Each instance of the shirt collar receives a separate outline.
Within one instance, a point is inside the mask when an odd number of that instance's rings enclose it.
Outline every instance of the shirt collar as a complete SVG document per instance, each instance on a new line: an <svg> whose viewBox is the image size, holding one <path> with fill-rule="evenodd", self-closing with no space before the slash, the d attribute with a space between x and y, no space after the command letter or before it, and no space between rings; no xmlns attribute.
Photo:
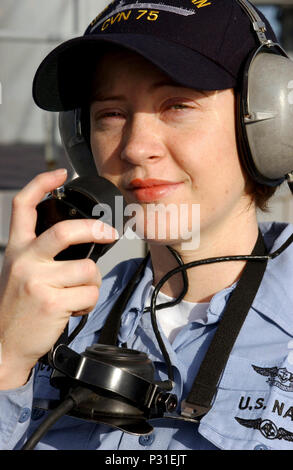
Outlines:
<svg viewBox="0 0 293 470"><path fill-rule="evenodd" d="M290 245L279 257L269 261L260 287L252 305L252 308L269 318L288 332L293 335L292 309L293 301L292 276L293 276L293 250ZM153 274L151 260L149 259L141 279L129 301L122 319L120 335L120 339L123 343L134 332L139 322L150 291L153 280ZM263 234L265 243L269 252L272 252L279 248L289 237L293 231L293 225L278 223L261 223L260 228ZM93 313L97 314L85 332L87 334L94 331L98 331L102 326L105 320L105 315L107 315L126 285L126 278L120 284L118 290L116 283L116 287L112 293L108 291L105 301L99 303L96 309ZM236 281L234 284L226 288L215 294L211 300L207 313L207 320L206 324L216 323L222 314L229 298L237 283ZM106 312L103 316L101 313L101 309Z"/></svg>
<svg viewBox="0 0 293 470"><path fill-rule="evenodd" d="M264 315L290 334L293 334L292 310L293 300L292 278L293 276L293 250L290 245L281 255L274 259L269 260L262 282L252 305L252 309ZM134 317L130 315L124 319L124 323L121 330L121 339L134 332L140 320L143 310L145 304L150 291L153 279L153 274L150 259L141 282L137 287L134 294L128 304L127 311L136 313L134 322ZM289 224L272 222L264 222L259 224L267 249L271 253L281 247L293 232L293 225ZM211 300L208 308L206 325L216 323L223 313L227 303L233 291L237 285L237 281L230 286L216 293ZM130 322L132 322L131 332L129 330Z"/></svg>
<svg viewBox="0 0 293 470"><path fill-rule="evenodd" d="M277 257L269 261L260 287L252 306L257 311L267 317L291 335L293 335L292 308L293 304L293 291L292 287L293 269L293 249L291 244L288 248ZM265 242L270 253L280 248L293 233L293 225L282 224L278 223L271 223L269 224L261 224L260 227L263 232Z"/></svg>
<svg viewBox="0 0 293 470"><path fill-rule="evenodd" d="M149 259L141 279L129 301L125 310L125 313L122 317L121 321L121 325L118 338L122 343L126 342L128 337L132 335L135 331L143 313L144 307L150 292L153 280L153 273L151 259Z"/></svg>
<svg viewBox="0 0 293 470"><path fill-rule="evenodd" d="M293 250L291 245L282 253L276 258L268 261L267 267L261 284L252 305L252 309L264 315L290 334L293 335L292 309L293 299L292 279L293 275ZM261 222L259 226L264 238L267 249L271 253L280 248L293 233L293 224L270 222ZM237 285L237 281L230 286L215 294L212 298L208 307L206 324L216 323L220 318L233 291ZM152 275L151 264L149 263L144 279L146 283L142 282L137 290L138 298L135 294L129 307L140 312L143 307L149 294L152 281Z"/></svg>
<svg viewBox="0 0 293 470"><path fill-rule="evenodd" d="M89 313L89 320L79 335L79 338L86 336L99 331L103 326L107 317L125 288L128 282L134 274L139 265L144 259L136 259L123 262L114 268L103 280L98 302L93 310ZM121 327L119 339L125 343L124 337L128 336L130 332L134 330L139 320L138 312L142 314L144 306L152 284L153 276L151 261L149 259L140 281L135 288L133 293L127 304L121 320ZM75 317L70 318L70 331L75 325ZM136 322L133 321L134 318L138 318Z"/></svg>
<svg viewBox="0 0 293 470"><path fill-rule="evenodd" d="M268 261L267 267L261 284L252 305L252 309L264 315L290 334L293 335L292 309L293 301L292 279L293 275L293 250L291 245L283 253L274 259ZM269 253L272 253L283 245L293 232L293 225L280 223L271 222L269 223L260 223L259 226L264 238L265 243ZM213 319L217 321L224 311L227 302L231 294L237 285L237 281L232 285L224 289L213 296L208 311L208 321Z"/></svg>

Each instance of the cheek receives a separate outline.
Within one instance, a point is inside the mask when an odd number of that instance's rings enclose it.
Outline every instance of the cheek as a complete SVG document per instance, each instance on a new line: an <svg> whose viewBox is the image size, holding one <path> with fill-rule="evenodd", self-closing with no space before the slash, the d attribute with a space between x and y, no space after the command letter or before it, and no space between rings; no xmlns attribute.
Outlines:
<svg viewBox="0 0 293 470"><path fill-rule="evenodd" d="M101 173L104 162L104 156L102 150L101 152L102 146L99 139L98 141L93 132L91 132L90 141L91 148L95 163L99 173L100 175Z"/></svg>
<svg viewBox="0 0 293 470"><path fill-rule="evenodd" d="M172 140L173 157L176 161L179 167L183 169L188 174L193 185L200 186L208 181L210 182L219 172L222 173L223 169L227 167L231 158L232 142L228 141L227 137L223 140L223 134L216 128L211 125L207 126L200 126L179 136L174 133Z"/></svg>
<svg viewBox="0 0 293 470"><path fill-rule="evenodd" d="M108 180L111 174L115 175L118 171L117 166L117 158L114 156L117 152L113 140L108 139L98 138L93 132L91 135L91 146L92 152L98 172L101 176L108 177Z"/></svg>
<svg viewBox="0 0 293 470"><path fill-rule="evenodd" d="M227 188L229 188L234 184L239 184L244 178L238 152L235 129L234 122L219 122L215 121L213 126L202 134L200 147L202 151L203 158L200 158L201 167L204 167L210 175L213 183L220 180L222 185ZM225 192L230 192L229 190L225 190Z"/></svg>
<svg viewBox="0 0 293 470"><path fill-rule="evenodd" d="M245 179L239 159L233 122L223 124L215 119L207 126L202 126L191 133L183 135L180 139L175 135L173 136L174 154L176 157L178 166L188 175L194 200L199 203L206 209L212 213L217 212L220 203L226 205L232 204L234 200L239 199L245 190Z"/></svg>
<svg viewBox="0 0 293 470"><path fill-rule="evenodd" d="M235 178L235 183L239 183L245 179L239 155L237 142L236 131L235 115L233 111L234 107L234 100L228 100L226 113L220 117L219 113L215 115L213 138L214 148L216 149L215 158L215 163L225 178L226 176L228 183Z"/></svg>

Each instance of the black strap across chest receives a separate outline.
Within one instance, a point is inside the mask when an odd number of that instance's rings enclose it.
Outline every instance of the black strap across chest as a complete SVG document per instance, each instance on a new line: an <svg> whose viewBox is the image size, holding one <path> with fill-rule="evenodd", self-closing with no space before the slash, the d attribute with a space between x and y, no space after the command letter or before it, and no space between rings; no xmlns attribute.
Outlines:
<svg viewBox="0 0 293 470"><path fill-rule="evenodd" d="M218 383L241 328L243 324L261 283L267 264L268 260L261 261L249 261L246 265L236 287L232 293L222 316L221 320L206 354L202 362L187 399L182 404L182 415L193 418L197 417L201 417L208 412L212 405L213 398L216 392ZM261 232L260 232L255 246L252 255L265 255L267 251Z"/></svg>
<svg viewBox="0 0 293 470"><path fill-rule="evenodd" d="M211 407L214 396L216 392L218 383L226 364L234 344L257 292L263 277L267 264L267 259L258 261L254 260L247 262L239 281L231 295L214 336L206 354L204 358L187 399L182 402L182 415L191 418L202 417ZM119 297L108 316L99 338L99 344L116 345L122 315L129 300L144 270L148 260L147 256L140 265ZM259 235L255 246L252 255L265 255L267 252L263 238L259 230Z"/></svg>

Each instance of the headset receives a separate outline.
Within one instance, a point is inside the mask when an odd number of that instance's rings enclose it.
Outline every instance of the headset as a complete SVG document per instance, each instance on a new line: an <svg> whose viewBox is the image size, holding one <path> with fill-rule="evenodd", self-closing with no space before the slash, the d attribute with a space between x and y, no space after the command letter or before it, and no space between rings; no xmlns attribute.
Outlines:
<svg viewBox="0 0 293 470"><path fill-rule="evenodd" d="M168 380L163 382L154 380L154 367L145 354L125 348L119 348L114 345L119 327L119 314L107 319L107 334L103 330L98 344L92 345L80 355L67 346L84 325L78 326L67 340L61 338L47 357L47 362L53 369L50 383L61 390L61 404L54 410L53 417L45 421L24 446L23 450L32 449L52 424L64 414L68 414L96 422L100 422L133 434L149 434L153 429L148 420L167 417L197 422L197 417L207 412L211 405L197 408L186 401L181 403L181 416L176 415L178 400L172 392L173 383L172 366L155 320L155 310L169 305L156 306L156 296L163 285L172 275L181 272L184 285L182 293L171 305L178 303L184 296L188 288L186 270L199 265L234 260L267 261L281 254L293 241L293 234L276 253L267 255L260 236L252 255L209 259L184 264L177 253L169 247L179 266L165 275L155 288L151 301L151 317L154 331L168 368ZM290 87L293 83L293 63L279 44L267 39L265 25L257 12L247 0L236 0L249 17L260 44L250 55L243 69L243 81L237 97L237 131L241 157L248 173L255 182L270 186L277 186L286 179L293 194L293 147L290 143L293 108L290 96ZM81 109L59 113L59 128L64 148L77 177L53 194L49 202L43 201L39 207L39 233L46 229L48 208L53 199L54 214L59 211L60 220L73 211L76 216L87 217L94 204L105 200L96 189L96 181L100 181L89 146L89 128L85 129ZM147 257L132 278L116 304L120 316L135 287L138 279L147 262ZM265 269L264 263L255 263L262 266L259 273L259 279L254 278L254 271L258 271L255 265L246 279L253 284L256 292ZM112 188L103 180L100 189L107 192L106 200L110 200ZM103 252L95 252L91 246L86 256L90 257L94 251L95 262ZM88 178L91 183L88 190L84 190ZM200 397L208 391L200 391ZM231 342L231 349L234 343L235 338Z"/></svg>
<svg viewBox="0 0 293 470"><path fill-rule="evenodd" d="M291 141L293 114L292 90L293 86L293 62L279 44L267 38L265 24L254 7L246 0L236 0L249 17L259 41L259 46L251 52L243 69L243 78L241 87L237 92L237 135L241 159L248 173L255 182L270 186L277 186L283 182L293 170L293 150ZM71 111L61 112L59 116L59 127L62 141L68 157L77 174L82 176L91 175L97 171L89 145L89 122L82 117L81 109Z"/></svg>

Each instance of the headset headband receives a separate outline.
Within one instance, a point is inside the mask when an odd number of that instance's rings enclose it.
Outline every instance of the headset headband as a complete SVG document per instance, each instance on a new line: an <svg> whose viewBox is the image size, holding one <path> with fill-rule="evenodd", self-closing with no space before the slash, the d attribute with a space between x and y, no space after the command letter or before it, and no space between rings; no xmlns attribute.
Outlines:
<svg viewBox="0 0 293 470"><path fill-rule="evenodd" d="M237 0L239 4L246 13L250 19L252 23L254 30L255 31L257 35L261 45L269 45L273 43L272 41L267 39L265 32L266 32L266 26L252 5L246 0Z"/></svg>

